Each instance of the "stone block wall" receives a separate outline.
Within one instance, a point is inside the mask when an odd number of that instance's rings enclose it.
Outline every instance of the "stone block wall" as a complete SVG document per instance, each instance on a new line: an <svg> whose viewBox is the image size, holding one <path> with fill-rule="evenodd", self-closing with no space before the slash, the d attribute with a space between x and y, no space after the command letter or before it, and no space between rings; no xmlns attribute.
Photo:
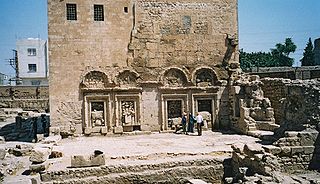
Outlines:
<svg viewBox="0 0 320 184"><path fill-rule="evenodd" d="M306 131L299 132L289 131L285 133L285 137L281 138L274 143L274 145L280 148L278 153L274 153L278 156L278 161L281 167L285 171L290 173L295 172L301 170L316 169L320 169L320 154L318 145L317 140L318 135L319 137L319 132L315 130L304 130Z"/></svg>
<svg viewBox="0 0 320 184"><path fill-rule="evenodd" d="M269 98L274 109L275 115L276 123L280 124L283 123L288 122L286 130L303 130L302 125L307 124L314 126L318 126L320 119L320 101L319 97L320 87L320 81L316 79L310 80L293 80L283 79L265 78L261 80L264 84L262 87L265 97Z"/></svg>
<svg viewBox="0 0 320 184"><path fill-rule="evenodd" d="M24 110L30 110L42 112L49 111L49 87L45 87L43 86L39 87L33 86L0 86L0 107L9 108L20 108Z"/></svg>

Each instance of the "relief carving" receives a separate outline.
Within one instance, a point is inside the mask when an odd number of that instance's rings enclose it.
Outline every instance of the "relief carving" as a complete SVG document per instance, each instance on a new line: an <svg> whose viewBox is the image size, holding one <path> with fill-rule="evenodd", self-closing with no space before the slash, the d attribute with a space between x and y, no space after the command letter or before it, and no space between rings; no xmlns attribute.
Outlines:
<svg viewBox="0 0 320 184"><path fill-rule="evenodd" d="M108 82L107 75L101 72L97 71L92 71L87 74L86 75L82 82L83 86L83 87L88 88L105 88Z"/></svg>
<svg viewBox="0 0 320 184"><path fill-rule="evenodd" d="M136 74L132 72L128 71L123 71L125 72L120 73L118 77L118 83L122 86L129 86L133 87L136 86L137 78L138 78Z"/></svg>
<svg viewBox="0 0 320 184"><path fill-rule="evenodd" d="M214 84L215 78L213 72L208 69L203 69L198 72L197 71L196 78L196 86L204 87L213 86Z"/></svg>
<svg viewBox="0 0 320 184"><path fill-rule="evenodd" d="M104 102L91 102L91 119L92 127L99 126L105 126L105 121L104 114L105 110L104 109Z"/></svg>
<svg viewBox="0 0 320 184"><path fill-rule="evenodd" d="M135 123L135 106L134 101L122 101L121 104L121 119L122 125L131 125Z"/></svg>
<svg viewBox="0 0 320 184"><path fill-rule="evenodd" d="M187 81L187 79L183 72L176 69L171 69L165 73L164 82L166 86L175 87L182 87L186 85Z"/></svg>

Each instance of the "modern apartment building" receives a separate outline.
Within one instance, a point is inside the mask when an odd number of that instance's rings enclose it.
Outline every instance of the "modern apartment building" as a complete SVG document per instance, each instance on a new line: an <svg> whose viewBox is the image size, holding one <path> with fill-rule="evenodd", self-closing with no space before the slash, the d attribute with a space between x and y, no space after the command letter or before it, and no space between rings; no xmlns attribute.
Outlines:
<svg viewBox="0 0 320 184"><path fill-rule="evenodd" d="M48 61L47 42L46 40L42 40L38 38L27 38L29 39L24 39L16 41L16 48L18 56L18 67L19 77L21 81L21 85L43 86L48 85Z"/></svg>

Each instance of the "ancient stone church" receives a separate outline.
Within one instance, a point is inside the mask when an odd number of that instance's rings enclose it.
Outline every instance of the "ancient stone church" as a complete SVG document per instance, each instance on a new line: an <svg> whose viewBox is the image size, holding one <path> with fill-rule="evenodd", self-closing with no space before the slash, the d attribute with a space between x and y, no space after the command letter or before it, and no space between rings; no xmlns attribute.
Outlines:
<svg viewBox="0 0 320 184"><path fill-rule="evenodd" d="M67 135L78 134L103 134L129 132L137 130L146 131L164 131L171 130L175 121L183 112L192 113L201 112L207 115L208 128L217 129L230 127L229 112L230 108L229 91L232 78L238 70L237 36L238 32L237 1L233 0L83 0L48 0L49 44L50 72L50 109L52 130L56 129Z"/></svg>

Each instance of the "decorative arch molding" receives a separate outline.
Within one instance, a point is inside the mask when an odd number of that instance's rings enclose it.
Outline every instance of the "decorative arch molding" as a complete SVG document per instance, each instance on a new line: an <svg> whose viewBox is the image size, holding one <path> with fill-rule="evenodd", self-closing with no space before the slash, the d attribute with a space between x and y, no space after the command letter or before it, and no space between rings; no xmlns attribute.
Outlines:
<svg viewBox="0 0 320 184"><path fill-rule="evenodd" d="M186 72L180 68L176 67L171 67L162 72L160 76L160 80L165 86L172 87L183 87L187 85L188 81L189 81L188 76Z"/></svg>
<svg viewBox="0 0 320 184"><path fill-rule="evenodd" d="M95 70L87 72L82 78L80 84L82 88L98 89L102 89L107 87L109 84L108 77L104 72L96 70Z"/></svg>
<svg viewBox="0 0 320 184"><path fill-rule="evenodd" d="M137 81L140 77L140 75L135 71L128 69L123 69L125 70L121 70L116 77L116 84L120 85L121 86L132 86L130 87L136 86L137 82Z"/></svg>
<svg viewBox="0 0 320 184"><path fill-rule="evenodd" d="M192 81L194 85L201 87L206 87L215 85L218 80L216 72L210 67L199 67L195 69L192 74Z"/></svg>

